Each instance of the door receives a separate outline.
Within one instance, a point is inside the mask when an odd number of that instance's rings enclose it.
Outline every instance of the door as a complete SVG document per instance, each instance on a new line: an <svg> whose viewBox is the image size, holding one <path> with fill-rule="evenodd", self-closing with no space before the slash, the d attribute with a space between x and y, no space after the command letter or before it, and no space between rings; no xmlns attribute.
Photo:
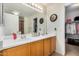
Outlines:
<svg viewBox="0 0 79 59"><path fill-rule="evenodd" d="M44 40L44 56L46 56L50 55L50 38L48 38Z"/></svg>
<svg viewBox="0 0 79 59"><path fill-rule="evenodd" d="M56 37L52 37L50 38L51 42L50 40L51 48L51 54L55 52L56 46Z"/></svg>
<svg viewBox="0 0 79 59"><path fill-rule="evenodd" d="M37 41L30 44L30 48L31 56L43 56L43 40L39 41Z"/></svg>
<svg viewBox="0 0 79 59"><path fill-rule="evenodd" d="M34 33L37 33L37 18L35 18L33 19L33 23L34 31L33 29Z"/></svg>
<svg viewBox="0 0 79 59"><path fill-rule="evenodd" d="M4 50L3 53L4 56L30 56L30 44L26 44L19 46L8 49Z"/></svg>
<svg viewBox="0 0 79 59"><path fill-rule="evenodd" d="M20 34L24 34L24 18L23 17L19 17L19 31L22 33Z"/></svg>
<svg viewBox="0 0 79 59"><path fill-rule="evenodd" d="M0 51L0 56L3 56L3 51Z"/></svg>

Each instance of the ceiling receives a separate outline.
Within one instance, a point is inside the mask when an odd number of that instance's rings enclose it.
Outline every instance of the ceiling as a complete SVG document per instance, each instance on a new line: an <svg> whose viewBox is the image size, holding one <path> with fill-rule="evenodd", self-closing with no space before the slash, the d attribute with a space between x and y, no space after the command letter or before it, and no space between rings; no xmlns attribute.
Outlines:
<svg viewBox="0 0 79 59"><path fill-rule="evenodd" d="M14 11L15 11L19 12L19 16L28 16L28 17L33 15L39 13L39 12L33 9L28 7L25 5L21 3L5 3L4 2L3 7L4 12L11 13ZM43 7L51 6L55 4L59 4L57 3L37 3ZM74 3L65 3L65 7L69 7L70 9L69 5L70 6Z"/></svg>
<svg viewBox="0 0 79 59"><path fill-rule="evenodd" d="M37 13L39 13L33 9L26 6L21 3L5 3L4 2L3 7L4 12L11 13L14 11L15 11L19 12L19 16L31 16Z"/></svg>
<svg viewBox="0 0 79 59"><path fill-rule="evenodd" d="M79 3L72 3L67 6L66 7L66 11L78 10L79 10Z"/></svg>
<svg viewBox="0 0 79 59"><path fill-rule="evenodd" d="M64 5L67 7L73 4L74 3L65 3Z"/></svg>

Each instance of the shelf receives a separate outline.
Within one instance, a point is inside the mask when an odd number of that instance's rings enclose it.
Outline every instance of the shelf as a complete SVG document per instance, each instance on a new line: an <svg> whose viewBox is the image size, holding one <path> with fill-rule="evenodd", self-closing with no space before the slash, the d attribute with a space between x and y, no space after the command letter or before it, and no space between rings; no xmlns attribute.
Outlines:
<svg viewBox="0 0 79 59"><path fill-rule="evenodd" d="M67 24L78 23L79 23L79 21L73 21L70 23L65 23Z"/></svg>

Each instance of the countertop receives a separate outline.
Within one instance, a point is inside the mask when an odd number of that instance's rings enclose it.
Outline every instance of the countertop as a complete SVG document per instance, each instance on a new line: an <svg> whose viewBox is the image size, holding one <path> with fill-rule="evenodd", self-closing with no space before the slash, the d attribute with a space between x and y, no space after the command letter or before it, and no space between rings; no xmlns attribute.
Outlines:
<svg viewBox="0 0 79 59"><path fill-rule="evenodd" d="M3 46L0 50L2 50L14 47L28 43L33 42L40 40L44 40L42 39L51 37L56 36L54 32L53 34L47 34L34 37L30 37L25 39L15 40L10 39L6 40L3 40Z"/></svg>

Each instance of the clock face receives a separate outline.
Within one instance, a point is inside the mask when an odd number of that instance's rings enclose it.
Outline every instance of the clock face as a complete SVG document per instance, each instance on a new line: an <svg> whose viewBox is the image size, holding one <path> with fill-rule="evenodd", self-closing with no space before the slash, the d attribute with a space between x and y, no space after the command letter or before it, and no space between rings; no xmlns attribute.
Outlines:
<svg viewBox="0 0 79 59"><path fill-rule="evenodd" d="M43 18L40 18L39 23L42 24L43 24L44 20Z"/></svg>
<svg viewBox="0 0 79 59"><path fill-rule="evenodd" d="M57 14L52 14L50 17L50 21L53 22L57 20Z"/></svg>

